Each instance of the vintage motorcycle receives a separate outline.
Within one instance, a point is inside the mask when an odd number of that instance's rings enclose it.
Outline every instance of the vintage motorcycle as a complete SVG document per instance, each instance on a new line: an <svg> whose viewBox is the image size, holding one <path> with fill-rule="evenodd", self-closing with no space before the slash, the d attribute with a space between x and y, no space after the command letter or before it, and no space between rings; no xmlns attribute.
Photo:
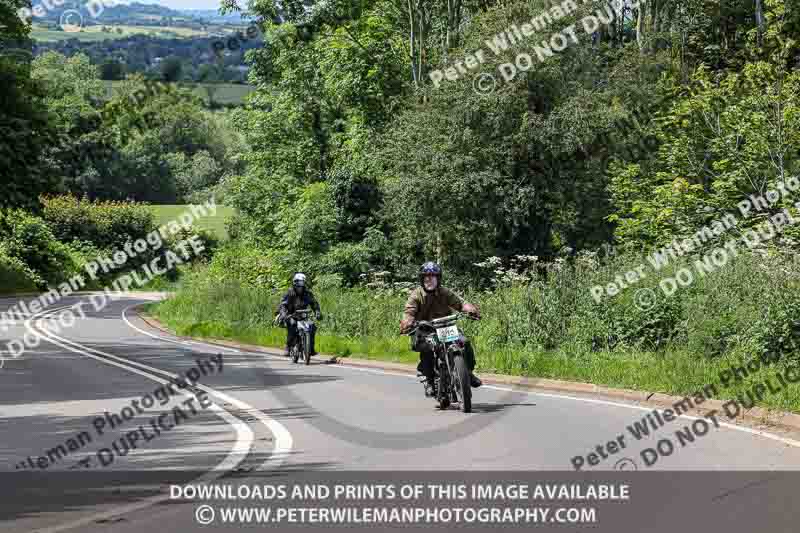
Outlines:
<svg viewBox="0 0 800 533"><path fill-rule="evenodd" d="M461 312L430 321L417 321L409 332L410 336L416 335L419 330L421 341L428 343L434 354L434 365L437 394L436 398L441 409L447 409L451 403L459 403L464 413L470 413L472 408L472 392L470 384L470 372L464 356L466 338L455 323L459 318L466 317L475 320L471 315ZM432 396L427 380L422 376L421 381L425 388L425 396Z"/></svg>
<svg viewBox="0 0 800 533"><path fill-rule="evenodd" d="M314 315L313 310L309 309L299 309L287 317L295 320L297 325L297 334L296 339L290 348L289 355L292 359L293 363L297 363L301 356L303 357L306 365L310 365L310 359L311 333L314 323L313 319ZM280 316L276 316L274 321L277 325Z"/></svg>

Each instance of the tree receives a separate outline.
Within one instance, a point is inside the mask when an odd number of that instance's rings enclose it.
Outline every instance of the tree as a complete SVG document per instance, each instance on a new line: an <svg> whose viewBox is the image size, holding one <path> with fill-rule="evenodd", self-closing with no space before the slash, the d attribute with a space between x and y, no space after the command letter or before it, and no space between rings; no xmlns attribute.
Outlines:
<svg viewBox="0 0 800 533"><path fill-rule="evenodd" d="M42 87L31 78L32 45L28 38L29 27L17 16L18 10L28 5L24 0L10 0L0 4L0 181L4 186L0 201L0 206L24 207L31 209L39 209L38 195L55 189L58 182L57 177L47 172L43 164L43 157L50 145L56 141L57 133L42 101Z"/></svg>
<svg viewBox="0 0 800 533"><path fill-rule="evenodd" d="M780 67L762 62L747 65L742 74L729 74L718 84L712 82L708 69L699 68L693 76L695 89L675 103L654 126L664 145L654 159L643 164L631 163L617 167L613 173L611 190L616 211L611 220L617 223L616 237L619 241L663 245L731 212L735 212L741 199L785 186L788 177L798 175L800 164L796 156L800 147L800 74L783 72ZM742 220L737 232L760 220L759 215ZM771 208L770 212L791 207L795 200L787 199Z"/></svg>
<svg viewBox="0 0 800 533"><path fill-rule="evenodd" d="M102 65L100 78L103 80L121 80L125 79L126 69L123 63L113 59L107 59Z"/></svg>
<svg viewBox="0 0 800 533"><path fill-rule="evenodd" d="M170 56L161 61L160 70L162 79L167 82L176 82L180 80L182 75L183 65L181 59L175 56Z"/></svg>

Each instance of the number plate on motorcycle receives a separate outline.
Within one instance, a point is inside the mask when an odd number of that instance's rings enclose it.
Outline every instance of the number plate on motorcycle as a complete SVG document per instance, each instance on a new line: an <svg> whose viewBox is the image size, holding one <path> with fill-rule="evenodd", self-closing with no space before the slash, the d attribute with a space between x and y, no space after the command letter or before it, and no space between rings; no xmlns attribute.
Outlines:
<svg viewBox="0 0 800 533"><path fill-rule="evenodd" d="M436 329L438 338L443 342L449 342L457 340L459 337L459 332L457 326L448 326L450 327L440 328Z"/></svg>

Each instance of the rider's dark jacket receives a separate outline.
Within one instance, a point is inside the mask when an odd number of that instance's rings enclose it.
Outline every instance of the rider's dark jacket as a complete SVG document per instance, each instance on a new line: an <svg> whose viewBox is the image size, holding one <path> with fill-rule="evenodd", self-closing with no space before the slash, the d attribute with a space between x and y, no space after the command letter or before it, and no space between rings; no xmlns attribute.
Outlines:
<svg viewBox="0 0 800 533"><path fill-rule="evenodd" d="M293 313L298 309L304 309L311 308L316 312L320 312L320 307L312 292L307 289L304 290L302 295L298 294L292 286L283 297L280 303L279 310L280 315L287 316Z"/></svg>
<svg viewBox="0 0 800 533"><path fill-rule="evenodd" d="M434 319L443 317L451 314L451 308L461 312L464 304L464 300L452 291L443 287L439 287L434 291L430 293L426 292L422 287L418 287L410 293L409 297L405 306L404 314L404 318L408 319L429 321Z"/></svg>

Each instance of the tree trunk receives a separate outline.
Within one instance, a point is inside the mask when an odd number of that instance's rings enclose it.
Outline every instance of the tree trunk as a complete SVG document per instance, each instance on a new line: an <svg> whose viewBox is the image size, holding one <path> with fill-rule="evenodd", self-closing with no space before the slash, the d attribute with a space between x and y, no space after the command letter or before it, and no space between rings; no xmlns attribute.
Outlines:
<svg viewBox="0 0 800 533"><path fill-rule="evenodd" d="M644 52L644 44L645 22L645 18L647 2L644 0L640 1L638 9L637 25L636 29L637 35L636 37L640 52Z"/></svg>
<svg viewBox="0 0 800 533"><path fill-rule="evenodd" d="M415 86L419 84L419 79L417 69L415 45L415 29L416 25L415 16L415 10L412 4L412 0L408 0L409 20L410 33L409 37L412 80Z"/></svg>
<svg viewBox="0 0 800 533"><path fill-rule="evenodd" d="M661 7L659 4L659 0L652 0L652 8L651 12L652 20L652 33L655 34L659 32L659 11Z"/></svg>
<svg viewBox="0 0 800 533"><path fill-rule="evenodd" d="M758 29L757 34L757 43L760 48L763 44L764 20L763 12L762 0L755 0L755 17Z"/></svg>
<svg viewBox="0 0 800 533"><path fill-rule="evenodd" d="M431 16L430 12L426 12L424 5L425 0L418 0L417 18L419 25L419 30L417 39L418 43L418 63L417 65L419 82L421 83L425 76L427 63L428 59L426 45L427 39L431 26Z"/></svg>

